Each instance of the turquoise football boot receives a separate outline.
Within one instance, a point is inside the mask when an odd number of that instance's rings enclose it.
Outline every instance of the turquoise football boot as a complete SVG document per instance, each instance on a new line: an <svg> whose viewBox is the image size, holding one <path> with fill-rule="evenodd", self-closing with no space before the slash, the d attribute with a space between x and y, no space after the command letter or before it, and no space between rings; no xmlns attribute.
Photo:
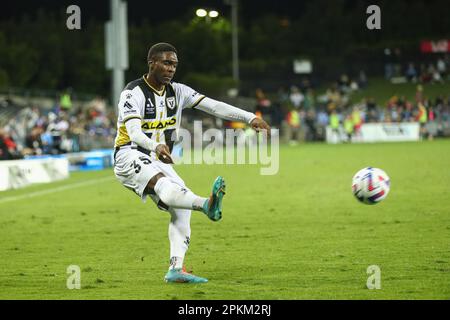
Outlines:
<svg viewBox="0 0 450 320"><path fill-rule="evenodd" d="M209 199L205 201L203 207L203 211L211 220L215 221L219 221L222 217L222 200L225 193L225 180L219 175L214 182L211 195Z"/></svg>
<svg viewBox="0 0 450 320"><path fill-rule="evenodd" d="M187 272L186 272L185 268L180 268L176 269L170 269L165 276L164 280L168 283L205 283L209 281L205 278L199 277Z"/></svg>

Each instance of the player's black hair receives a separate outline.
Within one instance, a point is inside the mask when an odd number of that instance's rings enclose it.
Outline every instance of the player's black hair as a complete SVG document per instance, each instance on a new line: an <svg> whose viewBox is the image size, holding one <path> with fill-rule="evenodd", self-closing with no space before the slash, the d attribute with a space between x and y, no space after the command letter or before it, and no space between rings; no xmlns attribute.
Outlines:
<svg viewBox="0 0 450 320"><path fill-rule="evenodd" d="M156 55L163 52L173 52L177 54L177 52L176 48L172 45L168 43L158 43L154 45L149 49L147 57L147 61L150 61Z"/></svg>

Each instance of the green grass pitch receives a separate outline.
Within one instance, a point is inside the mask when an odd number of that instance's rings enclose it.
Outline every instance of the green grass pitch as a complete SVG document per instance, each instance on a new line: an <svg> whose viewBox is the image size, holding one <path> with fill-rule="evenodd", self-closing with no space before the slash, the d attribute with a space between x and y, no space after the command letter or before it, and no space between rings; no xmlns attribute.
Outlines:
<svg viewBox="0 0 450 320"><path fill-rule="evenodd" d="M194 192L206 196L216 175L223 175L227 182L223 220L215 224L199 212L193 212L191 245L186 258L187 269L209 279L209 283L200 285L166 284L163 280L168 264L168 213L157 210L151 201L144 204L115 180L112 171L73 173L69 180L0 193L0 299L306 299L450 299L450 141L439 140L431 142L352 145L309 144L290 147L282 146L280 150L280 172L273 176L261 176L257 165L182 165L175 169ZM351 193L351 179L354 173L367 165L384 169L391 178L391 190L387 200L375 206L360 204ZM66 289L68 265L78 265L81 270L81 290ZM369 265L378 265L381 271L381 289L369 290L366 285Z"/></svg>

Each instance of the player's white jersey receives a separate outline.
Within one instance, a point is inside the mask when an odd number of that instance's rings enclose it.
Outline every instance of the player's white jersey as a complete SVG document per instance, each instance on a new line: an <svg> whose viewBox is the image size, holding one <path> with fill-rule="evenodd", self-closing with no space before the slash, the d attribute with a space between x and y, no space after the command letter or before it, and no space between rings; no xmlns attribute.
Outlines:
<svg viewBox="0 0 450 320"><path fill-rule="evenodd" d="M158 91L149 84L144 76L139 79L130 82L121 93L118 108L118 112L117 133L115 141L115 147L131 144L129 136L127 132L125 124L127 120L135 118L141 119L141 127L143 132L151 139L156 142L167 144L171 151L175 141L171 138L177 136L172 134L180 128L182 109L195 107L205 96L200 94L184 84L172 82L171 84L166 85L162 91Z"/></svg>

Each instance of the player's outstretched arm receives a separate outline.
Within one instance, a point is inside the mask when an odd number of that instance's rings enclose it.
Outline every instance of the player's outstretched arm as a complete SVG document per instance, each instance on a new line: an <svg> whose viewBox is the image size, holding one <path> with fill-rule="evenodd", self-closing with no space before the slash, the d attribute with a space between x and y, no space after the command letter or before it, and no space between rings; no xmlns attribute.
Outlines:
<svg viewBox="0 0 450 320"><path fill-rule="evenodd" d="M250 124L253 129L257 131L267 130L268 134L270 134L270 126L262 119L258 118L255 114L241 109L220 101L219 101L206 97L201 100L196 109L201 110L207 113L218 117L226 120L243 122Z"/></svg>

